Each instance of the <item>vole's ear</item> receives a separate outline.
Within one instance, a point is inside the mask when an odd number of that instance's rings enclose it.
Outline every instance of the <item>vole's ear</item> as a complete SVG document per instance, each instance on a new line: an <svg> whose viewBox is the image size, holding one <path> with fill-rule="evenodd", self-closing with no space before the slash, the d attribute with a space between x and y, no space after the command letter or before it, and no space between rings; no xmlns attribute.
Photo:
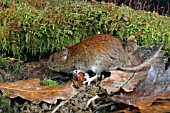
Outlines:
<svg viewBox="0 0 170 113"><path fill-rule="evenodd" d="M63 61L67 59L68 58L69 50L66 48L64 48L61 53L62 59Z"/></svg>

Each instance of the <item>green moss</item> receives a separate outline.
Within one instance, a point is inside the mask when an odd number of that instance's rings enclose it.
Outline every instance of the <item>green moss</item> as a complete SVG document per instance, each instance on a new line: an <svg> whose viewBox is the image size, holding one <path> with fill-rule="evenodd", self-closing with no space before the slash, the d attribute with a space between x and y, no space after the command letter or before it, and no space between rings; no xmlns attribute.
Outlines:
<svg viewBox="0 0 170 113"><path fill-rule="evenodd" d="M12 54L16 57L21 57L26 59L25 54L37 55L41 56L41 54L50 51L54 51L59 50L67 45L77 43L85 37L93 35L99 33L108 33L112 35L116 35L122 39L122 40L130 35L134 35L138 37L138 43L144 45L148 45L154 43L159 43L162 39L167 40L164 48L168 51L170 51L170 24L169 17L164 17L159 15L155 13L146 12L142 11L136 11L127 7L118 7L112 4L100 3L91 4L86 2L80 1L70 1L58 3L54 7L54 3L49 5L49 8L43 7L40 9L36 9L33 5L23 2L16 3L14 7L8 8L0 11L0 53L8 53Z"/></svg>
<svg viewBox="0 0 170 113"><path fill-rule="evenodd" d="M42 84L46 86L57 86L59 84L57 82L50 79L45 78L43 81L41 81Z"/></svg>
<svg viewBox="0 0 170 113"><path fill-rule="evenodd" d="M4 97L3 98L0 94L0 111L4 113L10 113L11 109L10 108L10 100Z"/></svg>

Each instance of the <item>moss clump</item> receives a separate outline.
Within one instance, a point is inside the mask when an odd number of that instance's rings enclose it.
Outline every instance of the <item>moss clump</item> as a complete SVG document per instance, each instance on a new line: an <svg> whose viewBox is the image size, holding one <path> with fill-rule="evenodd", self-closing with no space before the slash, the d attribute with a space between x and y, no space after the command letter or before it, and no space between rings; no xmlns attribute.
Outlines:
<svg viewBox="0 0 170 113"><path fill-rule="evenodd" d="M146 44L157 43L164 39L166 40L165 49L169 51L170 41L170 24L169 17L164 17L159 15L155 13L146 12L142 11L136 11L127 7L118 7L113 4L99 3L92 4L81 1L71 1L59 2L55 2L51 3L48 7L42 7L38 9L33 5L26 2L18 2L14 4L10 7L2 10L0 12L0 53L4 53L11 54L17 58L27 58L27 55L37 55L41 56L41 54L51 51L56 51L67 45L77 43L85 37L99 33L108 33L112 35L116 35L122 39L123 39L131 35L137 36L139 44Z"/></svg>
<svg viewBox="0 0 170 113"><path fill-rule="evenodd" d="M10 113L11 109L10 108L10 100L4 97L2 97L1 93L0 95L0 112L9 113Z"/></svg>
<svg viewBox="0 0 170 113"><path fill-rule="evenodd" d="M59 84L57 82L50 79L45 78L42 82L41 80L41 84L45 85L46 86L57 86Z"/></svg>

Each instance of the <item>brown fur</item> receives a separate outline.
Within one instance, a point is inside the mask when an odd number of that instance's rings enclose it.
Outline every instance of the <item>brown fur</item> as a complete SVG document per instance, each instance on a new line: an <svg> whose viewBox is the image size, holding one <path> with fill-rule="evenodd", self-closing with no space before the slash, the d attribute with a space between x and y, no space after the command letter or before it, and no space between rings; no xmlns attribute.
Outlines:
<svg viewBox="0 0 170 113"><path fill-rule="evenodd" d="M141 70L142 68L151 64L149 61L153 63L154 59L158 57L160 52L163 45L163 43L155 54L155 55L145 62L137 66L130 67L126 67L128 58L127 54L124 49L121 42L117 37L106 34L96 34L98 35L91 36L86 38L82 41L71 46L68 46L62 50L53 54L49 57L49 60L48 65L50 69L59 72L63 72L70 73L75 70L79 70L83 72L92 71L97 74L99 74L104 71L108 70L110 67L115 69L119 68L123 70L134 71Z"/></svg>

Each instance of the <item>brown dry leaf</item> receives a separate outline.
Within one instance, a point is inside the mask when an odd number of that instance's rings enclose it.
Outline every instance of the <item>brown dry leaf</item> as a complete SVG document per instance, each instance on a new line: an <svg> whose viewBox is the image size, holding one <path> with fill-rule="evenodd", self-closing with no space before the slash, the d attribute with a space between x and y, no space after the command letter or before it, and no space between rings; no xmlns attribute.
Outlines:
<svg viewBox="0 0 170 113"><path fill-rule="evenodd" d="M139 72L133 73L135 72L120 71L116 70L114 71L110 71L111 73L110 77L108 77L101 81L100 86L105 89L106 89L107 93L110 95L119 91L121 90L119 89L123 89L126 92L130 92L134 91L134 89L136 86L140 81L145 79L148 72L148 70L143 70Z"/></svg>
<svg viewBox="0 0 170 113"><path fill-rule="evenodd" d="M170 112L170 101L166 101L168 102L159 102L145 108L146 109L141 109L140 111L140 108L138 112L143 113L152 113L150 112L155 113L166 113Z"/></svg>
<svg viewBox="0 0 170 113"><path fill-rule="evenodd" d="M72 82L69 82L65 84L63 84L56 86L40 86L40 79L36 79L38 78L34 79L24 80L8 83L0 83L0 90L4 93L2 94L11 98L14 98L18 96L25 99L32 101L37 104L41 102L42 101L52 104L57 102L58 98L59 99L65 100L73 96L77 93L77 90L72 86Z"/></svg>
<svg viewBox="0 0 170 113"><path fill-rule="evenodd" d="M135 108L130 110L127 108L119 111L113 112L111 113L169 113L170 111L170 101L166 101L164 102L157 102L150 106L145 107L147 108L141 109Z"/></svg>
<svg viewBox="0 0 170 113"><path fill-rule="evenodd" d="M139 109L143 109L147 106L151 105L155 100L160 99L170 99L170 65L169 67L166 71L165 68L165 64L163 63L157 63L153 65L152 65L149 71L146 79L137 86L134 92L130 93L125 93L119 96L113 96L112 99L114 101L118 101L126 104L135 106L139 108Z"/></svg>
<svg viewBox="0 0 170 113"><path fill-rule="evenodd" d="M137 84L141 81L145 79L148 73L148 72L147 68L146 70L138 71L140 72L135 72L133 76L132 75L132 79L131 77L123 87L122 85L122 89L126 92L130 92L134 91L135 88Z"/></svg>
<svg viewBox="0 0 170 113"><path fill-rule="evenodd" d="M105 89L107 90L107 92L109 95L119 91L127 82L133 75L135 73L130 72L120 71L116 70L118 71L114 70L116 71L110 71L111 73L110 77L108 77L101 81L100 86Z"/></svg>

